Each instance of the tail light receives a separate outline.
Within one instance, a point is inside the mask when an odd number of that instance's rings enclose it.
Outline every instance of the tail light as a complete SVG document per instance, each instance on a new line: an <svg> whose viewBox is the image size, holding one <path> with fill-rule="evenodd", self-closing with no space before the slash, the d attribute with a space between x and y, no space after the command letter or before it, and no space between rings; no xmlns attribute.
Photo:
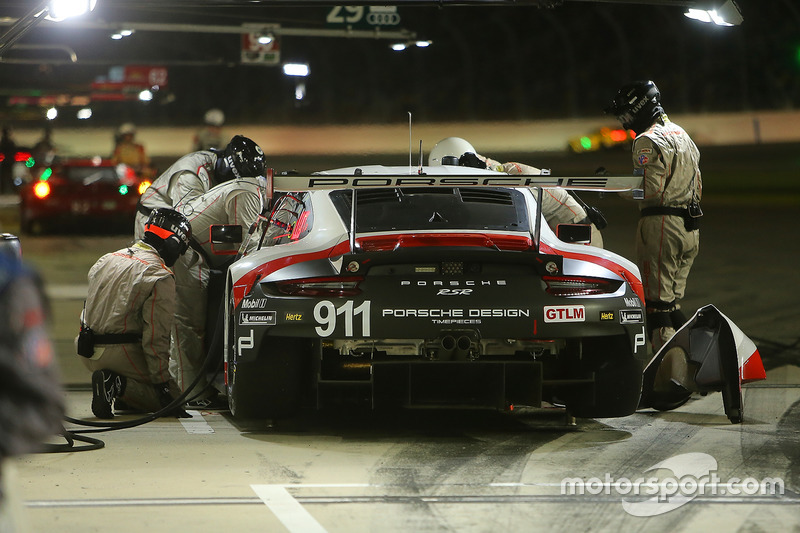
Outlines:
<svg viewBox="0 0 800 533"><path fill-rule="evenodd" d="M562 297L579 296L585 296L615 293L619 289L623 282L619 280L611 280L603 278L583 277L555 276L546 276L542 278L546 286L546 292L554 296Z"/></svg>
<svg viewBox="0 0 800 533"><path fill-rule="evenodd" d="M277 282L273 285L278 293L291 296L337 297L354 296L361 292L358 286L364 277L336 277L312 278Z"/></svg>
<svg viewBox="0 0 800 533"><path fill-rule="evenodd" d="M51 187L47 181L38 181L33 188L34 195L38 198L43 199L49 195L51 191Z"/></svg>

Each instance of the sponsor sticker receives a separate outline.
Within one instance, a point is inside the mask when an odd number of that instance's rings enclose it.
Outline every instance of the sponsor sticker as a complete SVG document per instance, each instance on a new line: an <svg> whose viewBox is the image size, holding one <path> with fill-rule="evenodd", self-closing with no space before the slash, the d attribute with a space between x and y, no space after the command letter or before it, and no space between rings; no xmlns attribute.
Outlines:
<svg viewBox="0 0 800 533"><path fill-rule="evenodd" d="M625 303L628 307L641 307L641 304L639 299L635 297L624 297L623 299Z"/></svg>
<svg viewBox="0 0 800 533"><path fill-rule="evenodd" d="M571 306L544 306L544 321L547 323L584 322L585 322L585 307L581 305L575 305Z"/></svg>
<svg viewBox="0 0 800 533"><path fill-rule="evenodd" d="M265 298L256 298L254 299L243 299L241 302L241 309L263 309L266 307L267 299Z"/></svg>
<svg viewBox="0 0 800 533"><path fill-rule="evenodd" d="M615 316L613 311L604 311L600 312L600 320L603 321L613 321L615 317Z"/></svg>
<svg viewBox="0 0 800 533"><path fill-rule="evenodd" d="M285 320L288 321L302 321L303 319L303 314L301 313L286 313L285 316Z"/></svg>
<svg viewBox="0 0 800 533"><path fill-rule="evenodd" d="M644 322L643 314L642 310L619 310L620 322L622 324L640 324Z"/></svg>
<svg viewBox="0 0 800 533"><path fill-rule="evenodd" d="M267 311L265 312L242 312L239 316L239 325L258 325L271 326L276 324L276 311Z"/></svg>

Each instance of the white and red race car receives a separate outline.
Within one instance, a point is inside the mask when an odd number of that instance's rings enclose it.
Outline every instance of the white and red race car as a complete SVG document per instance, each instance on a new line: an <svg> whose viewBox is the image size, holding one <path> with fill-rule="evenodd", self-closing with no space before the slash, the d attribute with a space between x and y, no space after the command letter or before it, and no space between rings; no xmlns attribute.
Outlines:
<svg viewBox="0 0 800 533"><path fill-rule="evenodd" d="M447 166L415 167L369 166L345 168L303 176L274 177L274 190L286 192L275 203L270 215L256 222L241 249L249 251L231 264L225 285L224 385L232 415L244 418L274 418L288 415L303 407L317 408L330 404L381 406L458 406L507 408L513 405L539 406L545 402L564 407L577 417L615 417L631 415L640 405L644 366L648 359L642 285L637 265L610 251L588 246L589 226L561 225L556 236L539 212L541 188L557 186L585 190L619 191L640 188L641 176L603 176L560 178L549 176L510 176L486 170Z"/></svg>

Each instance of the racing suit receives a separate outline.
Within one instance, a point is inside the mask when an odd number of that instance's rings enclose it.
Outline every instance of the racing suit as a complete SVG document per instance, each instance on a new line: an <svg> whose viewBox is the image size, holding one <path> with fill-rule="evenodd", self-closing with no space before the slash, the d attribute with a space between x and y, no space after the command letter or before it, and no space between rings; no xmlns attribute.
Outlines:
<svg viewBox="0 0 800 533"><path fill-rule="evenodd" d="M204 193L216 184L214 178L214 170L218 156L212 151L200 151L187 154L179 159L155 180L142 195L139 202L135 219L134 234L135 239L141 239L144 234L144 226L152 210L163 207L178 208L180 204Z"/></svg>
<svg viewBox="0 0 800 533"><path fill-rule="evenodd" d="M690 213L690 204L696 204L698 212L702 188L698 149L687 133L679 126L663 115L635 138L632 149L634 170L644 176L644 198L639 202L640 214L636 236L636 250L637 260L643 279L649 328L654 350L658 350L685 321L677 303L684 295L688 275L699 249L699 231L695 212ZM632 192L620 193L623 197L632 199Z"/></svg>
<svg viewBox="0 0 800 533"><path fill-rule="evenodd" d="M7 463L6 458L35 451L44 440L63 431L62 422L65 410L63 392L59 382L53 348L47 333L46 301L37 277L21 264L19 259L4 251L0 242L0 532L22 530L22 503L15 492L20 483L15 480L14 463Z"/></svg>
<svg viewBox="0 0 800 533"><path fill-rule="evenodd" d="M118 397L131 407L147 412L157 412L162 406L153 385L170 381L169 362L170 329L173 321L175 302L175 278L171 269L165 265L159 253L151 246L139 240L134 245L103 256L91 267L88 275L89 291L81 319L83 325L91 329L95 336L94 355L90 358L79 356L87 368L92 371L107 369L126 377L126 384Z"/></svg>
<svg viewBox="0 0 800 533"><path fill-rule="evenodd" d="M584 209L567 190L560 188L544 188L542 196L542 212L550 228L556 233L558 224L591 224L591 238L590 245L602 248L603 244L602 235L596 226L592 223ZM491 159L477 156L484 159L489 169L512 175L541 175L541 170L535 167L515 162L501 163Z"/></svg>
<svg viewBox="0 0 800 533"><path fill-rule="evenodd" d="M208 287L212 269L224 269L229 255L219 256L213 254L210 238L210 226L228 224L242 226L245 235L266 205L266 180L262 177L232 179L214 187L204 194L182 204L180 210L192 225L192 246L175 264L176 289L177 293L174 324L170 350L170 372L182 392L190 385L200 372L206 357L205 333L208 308ZM201 389L206 383L200 380L197 390Z"/></svg>

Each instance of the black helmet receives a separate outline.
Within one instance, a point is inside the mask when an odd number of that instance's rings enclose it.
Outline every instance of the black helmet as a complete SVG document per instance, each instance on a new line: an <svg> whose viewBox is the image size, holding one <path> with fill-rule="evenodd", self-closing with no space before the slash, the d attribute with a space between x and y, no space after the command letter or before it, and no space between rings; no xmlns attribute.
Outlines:
<svg viewBox="0 0 800 533"><path fill-rule="evenodd" d="M143 241L152 246L158 251L167 266L172 267L179 257L186 252L189 246L192 232L190 224L186 217L174 209L166 208L158 208L152 211L145 225Z"/></svg>
<svg viewBox="0 0 800 533"><path fill-rule="evenodd" d="M648 128L658 116L664 113L660 100L661 96L659 91L654 82L648 81L635 81L620 88L609 107L605 109L605 113L614 115L621 123L624 128L639 132Z"/></svg>
<svg viewBox="0 0 800 533"><path fill-rule="evenodd" d="M236 178L251 177L264 175L265 171L265 158L263 150L253 141L246 137L239 135L234 136L225 149L222 155L223 162L231 174Z"/></svg>

